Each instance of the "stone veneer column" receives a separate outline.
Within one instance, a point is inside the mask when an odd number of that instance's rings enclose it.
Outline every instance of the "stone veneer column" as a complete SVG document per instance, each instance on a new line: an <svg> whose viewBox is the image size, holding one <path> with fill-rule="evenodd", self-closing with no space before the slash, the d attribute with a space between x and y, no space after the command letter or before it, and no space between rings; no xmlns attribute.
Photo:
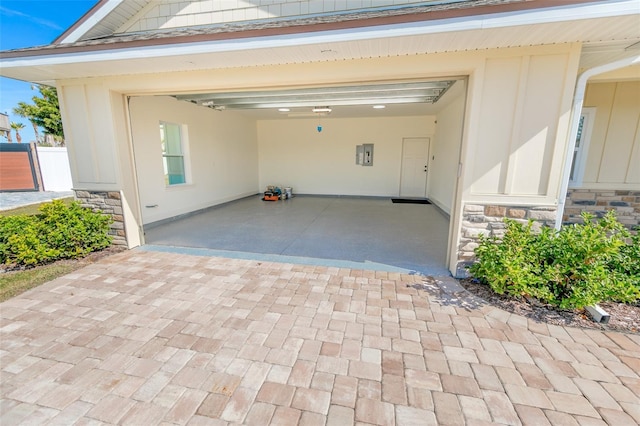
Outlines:
<svg viewBox="0 0 640 426"><path fill-rule="evenodd" d="M104 214L108 215L113 219L113 223L111 224L109 233L112 237L112 244L119 246L127 246L124 224L121 195L118 191L95 191L75 190L75 197L80 203L82 207L90 208L94 211L100 210Z"/></svg>
<svg viewBox="0 0 640 426"><path fill-rule="evenodd" d="M460 243L458 247L458 258L456 272L456 277L465 277L469 275L465 267L472 264L475 259L474 251L478 246L480 235L502 237L506 227L503 220L506 216L524 224L530 219L534 220L534 230L544 226L554 226L557 208L553 206L511 206L488 204L465 204L463 212L461 235Z"/></svg>
<svg viewBox="0 0 640 426"><path fill-rule="evenodd" d="M619 221L631 230L640 225L640 191L631 191L577 189L568 189L564 213L563 214L563 222L567 224L576 223L582 223L581 212L586 211L591 213L596 217L602 217L608 210L615 210Z"/></svg>

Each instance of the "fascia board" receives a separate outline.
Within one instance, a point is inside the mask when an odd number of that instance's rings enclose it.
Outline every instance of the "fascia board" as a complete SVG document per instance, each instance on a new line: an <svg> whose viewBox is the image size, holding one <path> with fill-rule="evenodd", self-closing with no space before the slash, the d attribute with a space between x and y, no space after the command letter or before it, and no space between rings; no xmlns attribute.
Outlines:
<svg viewBox="0 0 640 426"><path fill-rule="evenodd" d="M73 43L79 40L82 36L88 32L118 6L125 0L108 0L105 4L68 35L59 41L60 44L64 44Z"/></svg>

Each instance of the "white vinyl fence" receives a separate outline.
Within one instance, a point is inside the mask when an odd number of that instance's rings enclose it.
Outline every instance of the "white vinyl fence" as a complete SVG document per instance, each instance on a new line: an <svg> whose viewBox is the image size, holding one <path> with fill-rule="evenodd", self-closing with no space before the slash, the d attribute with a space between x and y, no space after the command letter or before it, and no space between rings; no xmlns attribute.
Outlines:
<svg viewBox="0 0 640 426"><path fill-rule="evenodd" d="M37 147L38 157L43 184L45 191L70 191L72 187L72 181L68 156L66 147Z"/></svg>

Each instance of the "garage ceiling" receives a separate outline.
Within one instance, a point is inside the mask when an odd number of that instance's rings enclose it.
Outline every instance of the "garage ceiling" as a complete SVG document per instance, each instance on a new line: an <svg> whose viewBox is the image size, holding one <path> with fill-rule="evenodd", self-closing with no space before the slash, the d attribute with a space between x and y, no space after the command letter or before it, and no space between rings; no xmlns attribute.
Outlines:
<svg viewBox="0 0 640 426"><path fill-rule="evenodd" d="M456 79L445 80L372 84L259 91L248 91L216 93L182 94L173 95L179 100L190 102L217 110L239 110L256 118L300 118L331 114L334 117L350 117L372 115L372 109L375 105L379 111L378 115L408 115L433 113L434 107L454 85ZM313 111L319 107L329 107L330 113Z"/></svg>

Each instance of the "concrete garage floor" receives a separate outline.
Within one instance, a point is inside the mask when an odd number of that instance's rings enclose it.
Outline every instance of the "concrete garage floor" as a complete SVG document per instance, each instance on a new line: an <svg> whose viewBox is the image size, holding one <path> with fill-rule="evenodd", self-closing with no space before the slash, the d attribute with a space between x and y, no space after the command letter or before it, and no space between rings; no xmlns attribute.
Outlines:
<svg viewBox="0 0 640 426"><path fill-rule="evenodd" d="M280 260L290 262L393 271L414 272L435 276L450 275L445 265L449 219L434 205L393 204L390 199L305 196L298 196L288 200L275 202L264 202L259 195L218 206L184 218L145 227L146 248L165 251L188 247L224 251L210 254L230 256L251 259ZM193 251L183 250L185 254Z"/></svg>

